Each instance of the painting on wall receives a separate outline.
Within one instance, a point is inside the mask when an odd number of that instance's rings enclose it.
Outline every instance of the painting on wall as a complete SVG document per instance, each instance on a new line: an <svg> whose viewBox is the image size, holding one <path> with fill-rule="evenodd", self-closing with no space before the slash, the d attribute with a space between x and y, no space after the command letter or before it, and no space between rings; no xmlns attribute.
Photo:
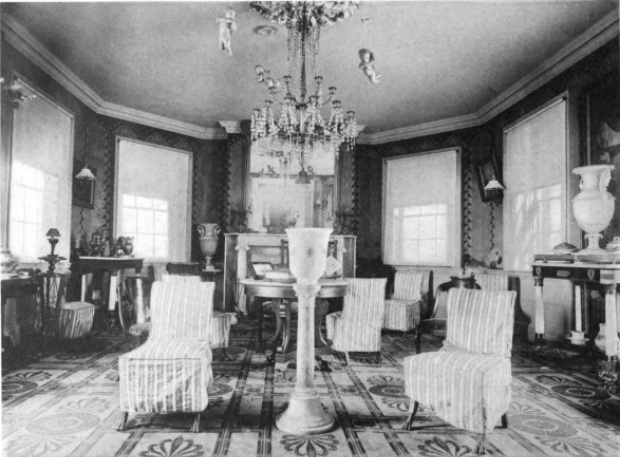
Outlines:
<svg viewBox="0 0 620 457"><path fill-rule="evenodd" d="M94 209L94 192L95 180L76 179L75 177L84 166L84 163L78 160L75 160L73 170L72 203L73 205L85 208ZM96 177L96 170L95 168L88 166Z"/></svg>
<svg viewBox="0 0 620 457"><path fill-rule="evenodd" d="M585 120L583 129L584 149L587 155L584 163L599 164L611 164L615 166L612 172L612 179L607 190L616 197L614 216L610 224L603 234L602 245L610 241L615 236L620 236L620 87L617 74L603 79L597 84L585 91L583 103L584 111L583 116Z"/></svg>

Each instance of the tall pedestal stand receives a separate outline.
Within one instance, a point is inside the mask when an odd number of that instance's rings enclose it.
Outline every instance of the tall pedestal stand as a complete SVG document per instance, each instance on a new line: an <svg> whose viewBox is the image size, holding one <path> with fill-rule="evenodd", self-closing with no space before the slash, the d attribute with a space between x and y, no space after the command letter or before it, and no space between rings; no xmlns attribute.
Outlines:
<svg viewBox="0 0 620 457"><path fill-rule="evenodd" d="M314 311L316 297L320 289L318 279L325 271L328 239L332 229L288 229L291 273L298 279L294 289L298 298L297 372L297 381L286 411L277 417L276 424L279 429L288 433L299 435L324 433L334 428L335 418L323 410L314 382L315 353L314 328Z"/></svg>

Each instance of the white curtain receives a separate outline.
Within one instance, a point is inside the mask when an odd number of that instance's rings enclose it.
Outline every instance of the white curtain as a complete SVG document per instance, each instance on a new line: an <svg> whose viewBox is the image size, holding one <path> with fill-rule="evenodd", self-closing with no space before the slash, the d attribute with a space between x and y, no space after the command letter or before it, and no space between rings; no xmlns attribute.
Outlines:
<svg viewBox="0 0 620 457"><path fill-rule="evenodd" d="M150 260L189 261L190 257L191 222L191 180L192 158L191 153L144 143L129 139L119 138L117 142L116 172L115 225L115 236L135 236L133 255ZM128 215L133 215L130 221Z"/></svg>
<svg viewBox="0 0 620 457"><path fill-rule="evenodd" d="M397 265L407 264L457 266L460 261L460 202L459 155L457 150L449 150L394 158L386 160L384 166L384 207L383 230L383 261L388 264Z"/></svg>
<svg viewBox="0 0 620 457"><path fill-rule="evenodd" d="M562 242L565 237L567 173L567 150L566 101L562 99L528 117L505 131L505 155L504 170L506 190L505 196L504 213L505 269L510 270L524 271L529 270L535 254L550 252L553 247Z"/></svg>
<svg viewBox="0 0 620 457"><path fill-rule="evenodd" d="M39 93L37 96L13 111L13 131L12 146L9 227L9 249L23 262L40 262L37 258L50 253L50 245L45 235L50 228L56 228L62 236L54 252L69 259L71 227L71 200L74 120L72 116Z"/></svg>

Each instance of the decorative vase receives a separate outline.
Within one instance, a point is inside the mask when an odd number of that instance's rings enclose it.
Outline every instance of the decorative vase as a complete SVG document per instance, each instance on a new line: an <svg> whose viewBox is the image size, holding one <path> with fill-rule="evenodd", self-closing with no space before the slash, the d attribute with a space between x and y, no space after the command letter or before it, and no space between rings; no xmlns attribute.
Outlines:
<svg viewBox="0 0 620 457"><path fill-rule="evenodd" d="M594 343L601 352L606 353L606 345L607 341L606 334L607 329L605 323L599 323L599 332L595 338ZM616 334L616 347L620 349L620 340Z"/></svg>
<svg viewBox="0 0 620 457"><path fill-rule="evenodd" d="M217 248L219 237L218 237L221 231L221 227L217 224L213 223L202 223L197 226L197 228L200 238L199 237L201 251L205 257L205 271L213 271L215 269L211 262L211 258L215 253Z"/></svg>
<svg viewBox="0 0 620 457"><path fill-rule="evenodd" d="M581 176L580 192L573 200L573 211L579 227L586 232L587 247L579 252L583 254L605 254L604 250L600 248L599 241L602 236L601 232L609 225L613 216L615 207L615 198L606 190L611 178L611 170L615 169L613 165L592 165L572 169L573 173Z"/></svg>

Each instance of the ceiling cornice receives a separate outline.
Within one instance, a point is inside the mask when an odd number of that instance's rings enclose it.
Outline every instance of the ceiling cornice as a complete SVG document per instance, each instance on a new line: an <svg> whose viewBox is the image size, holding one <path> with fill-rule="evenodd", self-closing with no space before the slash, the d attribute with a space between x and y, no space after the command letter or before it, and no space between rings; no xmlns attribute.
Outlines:
<svg viewBox="0 0 620 457"><path fill-rule="evenodd" d="M7 14L2 20L2 28L6 41L14 47L92 110L99 114L164 130L202 139L213 140L227 139L227 135L222 129L206 128L196 125L115 104L104 100L78 77L55 56L51 53L20 24Z"/></svg>
<svg viewBox="0 0 620 457"><path fill-rule="evenodd" d="M606 16L534 70L475 113L423 124L370 134L360 134L357 143L375 145L404 140L434 134L479 126L486 123L499 114L551 80L594 51L619 35L620 29L618 9Z"/></svg>
<svg viewBox="0 0 620 457"><path fill-rule="evenodd" d="M620 27L617 9L605 17L525 77L474 113L437 121L375 133L360 133L356 143L374 145L404 140L434 134L479 126L487 122L585 57L618 35ZM6 14L2 19L3 31L6 40L13 46L96 113L202 139L213 140L226 139L229 128L207 128L142 111L129 108L105 101L41 44L21 25Z"/></svg>

